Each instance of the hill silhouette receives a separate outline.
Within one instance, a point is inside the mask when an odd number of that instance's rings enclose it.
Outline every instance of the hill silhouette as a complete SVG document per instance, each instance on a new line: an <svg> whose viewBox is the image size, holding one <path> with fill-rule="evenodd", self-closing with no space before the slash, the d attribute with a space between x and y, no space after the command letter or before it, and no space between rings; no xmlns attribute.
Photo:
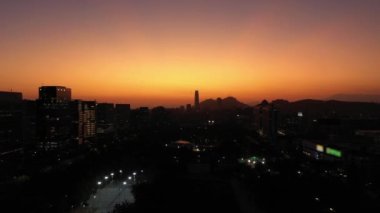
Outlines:
<svg viewBox="0 0 380 213"><path fill-rule="evenodd" d="M249 107L248 105L243 103L239 101L235 98L230 96L231 97L212 99L207 99L201 102L200 105L201 109L213 110L222 109L240 109Z"/></svg>
<svg viewBox="0 0 380 213"><path fill-rule="evenodd" d="M380 103L380 95L366 94L337 94L328 98L328 100L349 101L352 102L373 102Z"/></svg>
<svg viewBox="0 0 380 213"><path fill-rule="evenodd" d="M339 101L333 100L325 101L321 100L305 99L306 100L301 100L293 102L290 102L282 100L276 100L271 103L282 112L289 113L305 112L309 114L314 114L314 115L318 114L331 115L333 114L351 116L361 116L376 115L380 115L380 103L356 102Z"/></svg>

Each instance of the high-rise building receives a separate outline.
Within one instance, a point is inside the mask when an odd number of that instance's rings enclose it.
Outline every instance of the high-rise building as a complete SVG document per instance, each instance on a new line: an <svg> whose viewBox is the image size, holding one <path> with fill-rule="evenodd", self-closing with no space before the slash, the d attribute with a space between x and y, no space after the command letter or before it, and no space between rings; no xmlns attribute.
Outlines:
<svg viewBox="0 0 380 213"><path fill-rule="evenodd" d="M71 133L73 141L78 144L81 144L95 140L96 134L96 101L86 101L76 100L71 102L71 110L72 128Z"/></svg>
<svg viewBox="0 0 380 213"><path fill-rule="evenodd" d="M149 125L151 120L151 113L149 108L147 107L140 107L140 108L133 110L131 114L131 123L133 127L140 130L145 129L150 126Z"/></svg>
<svg viewBox="0 0 380 213"><path fill-rule="evenodd" d="M194 104L194 108L197 110L201 109L200 108L199 98L199 94L198 90L195 91Z"/></svg>
<svg viewBox="0 0 380 213"><path fill-rule="evenodd" d="M17 92L0 92L0 152L1 152L13 149L18 148L22 145L23 139L23 121L24 115L23 111L22 94Z"/></svg>
<svg viewBox="0 0 380 213"><path fill-rule="evenodd" d="M114 104L112 103L98 103L96 106L96 119L97 129L97 133L103 134L104 133L109 133L114 132L115 128L114 129L115 117L115 111Z"/></svg>
<svg viewBox="0 0 380 213"><path fill-rule="evenodd" d="M71 93L71 89L65 87L59 86L43 86L39 88L39 97L37 101L37 135L39 143L39 147L44 150L51 150L61 148L70 144L71 136L72 122L70 110Z"/></svg>
<svg viewBox="0 0 380 213"><path fill-rule="evenodd" d="M71 101L71 90L72 89L61 86L43 86L39 88L39 100L46 101L44 102L51 103L55 102L60 103L67 102Z"/></svg>
<svg viewBox="0 0 380 213"><path fill-rule="evenodd" d="M83 123L84 117L83 119L82 102L81 100L75 100L70 102L70 111L72 122L71 136L74 143L79 144L83 144L84 142Z"/></svg>
<svg viewBox="0 0 380 213"><path fill-rule="evenodd" d="M130 109L130 104L117 104L115 105L116 121L116 128L119 130L123 130L129 126L130 115L131 107Z"/></svg>
<svg viewBox="0 0 380 213"><path fill-rule="evenodd" d="M83 121L83 128L84 138L85 142L87 142L94 139L96 135L96 102L94 101L85 101L82 103Z"/></svg>
<svg viewBox="0 0 380 213"><path fill-rule="evenodd" d="M275 105L268 103L265 99L263 102L255 107L255 113L257 113L255 124L259 134L268 137L268 138L270 142L276 142L277 138L278 124L278 110L273 106Z"/></svg>
<svg viewBox="0 0 380 213"><path fill-rule="evenodd" d="M102 124L113 125L115 117L115 111L114 104L110 103L98 103L96 106L96 111L97 115L96 116L98 124Z"/></svg>
<svg viewBox="0 0 380 213"><path fill-rule="evenodd" d="M32 147L37 144L36 143L37 138L36 131L37 109L37 105L36 100L23 100L24 110L24 126L23 128L24 138L23 145L25 146Z"/></svg>

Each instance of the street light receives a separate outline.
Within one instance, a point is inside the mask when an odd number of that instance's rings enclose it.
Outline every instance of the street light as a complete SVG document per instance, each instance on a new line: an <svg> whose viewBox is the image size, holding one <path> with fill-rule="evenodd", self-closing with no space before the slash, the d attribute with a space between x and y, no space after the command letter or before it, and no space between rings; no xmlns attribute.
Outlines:
<svg viewBox="0 0 380 213"><path fill-rule="evenodd" d="M123 171L121 170L119 170L119 173L123 173Z"/></svg>
<svg viewBox="0 0 380 213"><path fill-rule="evenodd" d="M133 177L135 183L136 181L136 177L137 173L135 172L133 172Z"/></svg>
<svg viewBox="0 0 380 213"><path fill-rule="evenodd" d="M111 176L114 176L114 173L110 173Z"/></svg>
<svg viewBox="0 0 380 213"><path fill-rule="evenodd" d="M131 180L133 178L130 176L129 175L128 180Z"/></svg>
<svg viewBox="0 0 380 213"><path fill-rule="evenodd" d="M104 179L107 180L110 178L107 176L105 176Z"/></svg>
<svg viewBox="0 0 380 213"><path fill-rule="evenodd" d="M127 185L127 182L125 181L124 180L123 185Z"/></svg>
<svg viewBox="0 0 380 213"><path fill-rule="evenodd" d="M103 182L99 181L98 180L97 185L101 185L102 183Z"/></svg>

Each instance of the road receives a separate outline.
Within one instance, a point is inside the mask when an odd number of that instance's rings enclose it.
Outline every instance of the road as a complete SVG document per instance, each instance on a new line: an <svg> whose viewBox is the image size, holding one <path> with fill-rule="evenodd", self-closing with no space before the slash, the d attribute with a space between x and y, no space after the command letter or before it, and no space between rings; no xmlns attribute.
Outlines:
<svg viewBox="0 0 380 213"><path fill-rule="evenodd" d="M114 181L101 188L98 189L95 195L92 195L90 199L87 202L89 206L76 209L71 212L76 213L106 213L111 212L116 204L126 201L132 204L135 200L131 190L132 190L132 185L123 185L123 181Z"/></svg>

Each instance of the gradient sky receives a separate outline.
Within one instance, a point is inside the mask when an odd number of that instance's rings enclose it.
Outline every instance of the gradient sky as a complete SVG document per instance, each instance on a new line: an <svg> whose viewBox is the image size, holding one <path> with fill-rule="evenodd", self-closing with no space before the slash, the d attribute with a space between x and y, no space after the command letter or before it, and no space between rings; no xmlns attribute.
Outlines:
<svg viewBox="0 0 380 213"><path fill-rule="evenodd" d="M282 98L292 100L306 98L325 98L337 93L353 93L380 94L380 0L264 0L260 1L250 0L84 0L0 0L0 90L22 91L25 98L37 98L37 88L42 85L62 85L72 88L74 98L125 103L131 103L133 107L144 105L177 105L191 103L195 88L201 91L201 99L234 96L242 101L249 102L254 100Z"/></svg>

